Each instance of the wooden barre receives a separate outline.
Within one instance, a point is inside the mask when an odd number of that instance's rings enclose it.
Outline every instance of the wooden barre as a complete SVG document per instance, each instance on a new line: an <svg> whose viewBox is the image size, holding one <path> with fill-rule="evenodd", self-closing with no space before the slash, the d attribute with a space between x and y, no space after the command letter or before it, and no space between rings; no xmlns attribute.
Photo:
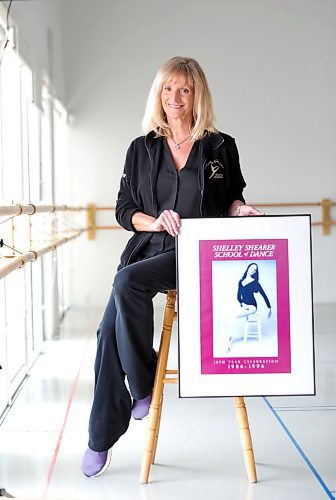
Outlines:
<svg viewBox="0 0 336 500"><path fill-rule="evenodd" d="M30 203L24 204L17 203L13 205L0 205L0 216L9 215L17 216L22 214L31 215L38 213L50 213L58 211L87 211L89 207L93 207L95 211L101 211L110 210L115 211L116 206L103 206L99 207L94 205L88 205L87 207L62 205L38 205ZM286 202L254 203L250 204L257 207L304 207L323 206L326 200L322 200L321 202ZM330 206L336 206L336 202L329 200L327 200ZM116 226L102 226L98 229L113 228Z"/></svg>
<svg viewBox="0 0 336 500"><path fill-rule="evenodd" d="M315 222L311 222L311 226L322 226L323 235L330 235L331 227L336 224L336 221L333 221L331 217L331 208L336 206L336 202L332 201L327 198L321 200L321 202L291 202L249 203L253 206L261 208L268 207L272 208L281 207L322 207L322 221ZM88 239L91 240L95 239L96 231L99 230L119 230L123 228L117 224L109 225L96 225L96 212L99 211L108 210L115 211L116 206L103 206L99 207L94 204L89 204L87 210Z"/></svg>
<svg viewBox="0 0 336 500"><path fill-rule="evenodd" d="M310 207L323 205L323 200L320 202L272 202L266 203L268 202L264 202L248 203L251 205L259 207L286 207L305 206ZM115 210L116 206L104 206L100 207L96 206L93 205L96 211L103 210ZM335 206L336 206L336 201L330 201L330 205Z"/></svg>
<svg viewBox="0 0 336 500"><path fill-rule="evenodd" d="M260 203L251 203L251 205L261 207L300 207L307 206L305 207L323 206L325 201L325 200L320 201L322 202L290 202ZM327 200L330 204L332 206L336 206L336 202L331 201Z"/></svg>
<svg viewBox="0 0 336 500"><path fill-rule="evenodd" d="M26 253L22 255L11 257L4 257L10 261L3 266L0 265L0 279L3 278L15 270L23 267L26 263L33 262L39 257L49 252L55 250L59 246L77 237L87 229L82 229L73 234L70 236L64 237L57 240L37 250L31 250Z"/></svg>
<svg viewBox="0 0 336 500"><path fill-rule="evenodd" d="M0 216L12 215L13 217L21 215L33 215L37 213L52 213L60 211L82 211L88 209L85 207L72 207L65 205L36 205L31 203L24 205L18 203L14 205L0 205Z"/></svg>

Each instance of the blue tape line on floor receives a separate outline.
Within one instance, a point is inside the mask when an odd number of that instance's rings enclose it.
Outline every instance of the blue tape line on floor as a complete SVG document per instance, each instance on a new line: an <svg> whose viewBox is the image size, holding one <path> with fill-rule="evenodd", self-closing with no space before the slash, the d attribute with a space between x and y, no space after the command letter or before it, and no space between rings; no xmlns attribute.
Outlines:
<svg viewBox="0 0 336 500"><path fill-rule="evenodd" d="M316 470L295 439L291 433L277 413L271 404L265 396L263 398L265 402L276 418L285 431L297 450L300 454L317 479L327 494L330 499L335 499L333 492L328 488L326 484Z"/></svg>

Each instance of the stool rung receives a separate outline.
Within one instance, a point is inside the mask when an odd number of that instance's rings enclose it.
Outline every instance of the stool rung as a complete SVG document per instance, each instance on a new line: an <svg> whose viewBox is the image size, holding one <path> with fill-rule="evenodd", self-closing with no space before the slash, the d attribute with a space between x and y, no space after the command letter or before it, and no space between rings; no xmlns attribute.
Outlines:
<svg viewBox="0 0 336 500"><path fill-rule="evenodd" d="M166 372L166 374L178 374L178 370L176 369L167 369Z"/></svg>
<svg viewBox="0 0 336 500"><path fill-rule="evenodd" d="M178 382L178 378L167 378L167 377L163 379L163 383L172 383L177 384Z"/></svg>

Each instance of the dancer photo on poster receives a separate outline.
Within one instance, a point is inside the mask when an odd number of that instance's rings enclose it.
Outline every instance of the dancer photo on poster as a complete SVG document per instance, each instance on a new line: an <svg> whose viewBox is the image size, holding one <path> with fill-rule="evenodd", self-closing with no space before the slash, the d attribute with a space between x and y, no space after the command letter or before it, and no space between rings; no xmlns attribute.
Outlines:
<svg viewBox="0 0 336 500"><path fill-rule="evenodd" d="M264 240L199 240L200 264L201 338L202 373L246 373L247 371L257 373L286 372L290 371L290 337L289 314L288 263L288 240Z"/></svg>
<svg viewBox="0 0 336 500"><path fill-rule="evenodd" d="M248 261L241 262L233 261L213 261L212 267L213 319L213 350L215 358L228 357L236 358L243 357L278 356L277 315L276 290L276 260L263 260L258 262Z"/></svg>

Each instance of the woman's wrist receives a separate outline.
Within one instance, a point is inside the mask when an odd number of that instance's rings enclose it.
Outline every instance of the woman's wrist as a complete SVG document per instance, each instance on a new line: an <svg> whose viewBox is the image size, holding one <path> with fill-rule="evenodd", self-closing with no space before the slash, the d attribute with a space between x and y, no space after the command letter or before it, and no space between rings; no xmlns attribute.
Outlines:
<svg viewBox="0 0 336 500"><path fill-rule="evenodd" d="M229 216L239 216L241 215L240 211L242 206L243 208L244 204L241 200L235 200L231 205L229 209Z"/></svg>
<svg viewBox="0 0 336 500"><path fill-rule="evenodd" d="M152 217L139 211L134 213L131 219L131 222L136 231L145 232L154 232L159 230L155 227L156 218Z"/></svg>
<svg viewBox="0 0 336 500"><path fill-rule="evenodd" d="M239 216L241 215L240 210L241 212L241 207L245 206L243 205L245 204L238 204L236 208L236 212L235 216Z"/></svg>

